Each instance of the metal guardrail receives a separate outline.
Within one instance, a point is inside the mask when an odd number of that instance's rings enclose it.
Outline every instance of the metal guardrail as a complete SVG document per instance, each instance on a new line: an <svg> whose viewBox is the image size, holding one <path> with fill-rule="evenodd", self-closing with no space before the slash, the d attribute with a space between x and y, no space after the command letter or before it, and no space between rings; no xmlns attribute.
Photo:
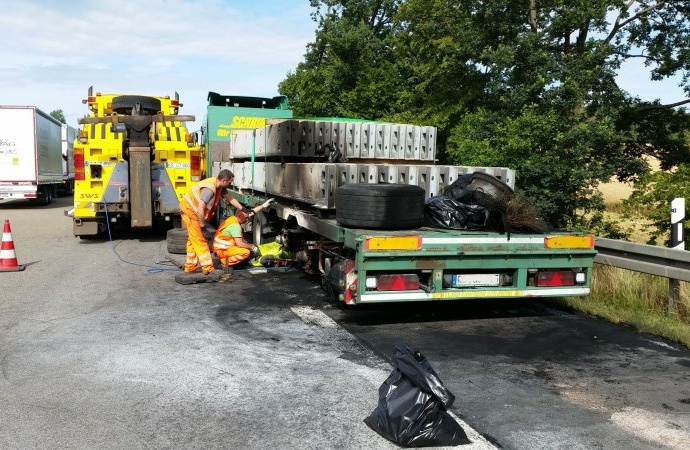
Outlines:
<svg viewBox="0 0 690 450"><path fill-rule="evenodd" d="M595 238L595 248L598 252L593 262L611 266L664 277L672 279L690 282L690 251L678 250L656 246L603 238Z"/></svg>
<svg viewBox="0 0 690 450"><path fill-rule="evenodd" d="M670 316L676 314L676 306L680 297L680 281L690 282L690 252L681 250L603 238L595 238L595 248L598 252L593 262L615 267L668 278L669 282L669 289L667 303L667 311Z"/></svg>

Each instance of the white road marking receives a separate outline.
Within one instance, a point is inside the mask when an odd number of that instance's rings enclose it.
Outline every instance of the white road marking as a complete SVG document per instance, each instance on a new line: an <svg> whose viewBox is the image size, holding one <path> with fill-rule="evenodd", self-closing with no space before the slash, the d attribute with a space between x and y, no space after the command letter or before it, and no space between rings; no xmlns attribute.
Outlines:
<svg viewBox="0 0 690 450"><path fill-rule="evenodd" d="M295 314L305 323L309 325L313 325L326 330L331 330L338 334L339 339L345 337L358 343L357 339L345 330L340 327L333 319L320 310L305 306L294 306L289 309ZM461 446L463 450L489 450L498 448L488 441L478 432L450 411L448 413L462 428L471 442L471 444ZM381 383L386 379L389 373L385 372L377 371L372 375L378 379L371 379L372 384ZM457 447L434 447L438 449L447 448L459 448Z"/></svg>

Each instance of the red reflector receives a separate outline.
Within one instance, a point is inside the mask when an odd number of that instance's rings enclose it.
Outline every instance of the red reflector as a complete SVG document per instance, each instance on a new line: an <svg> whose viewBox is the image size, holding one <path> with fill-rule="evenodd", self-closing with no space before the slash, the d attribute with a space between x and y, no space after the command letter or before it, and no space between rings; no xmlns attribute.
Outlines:
<svg viewBox="0 0 690 450"><path fill-rule="evenodd" d="M190 155L190 167L192 171L196 171L200 170L200 158L201 157L192 155L191 157Z"/></svg>
<svg viewBox="0 0 690 450"><path fill-rule="evenodd" d="M179 106L179 101L175 100L171 100L171 106L175 107Z"/></svg>
<svg viewBox="0 0 690 450"><path fill-rule="evenodd" d="M573 286L575 283L575 276L574 272L570 271L544 271L542 272L538 272L536 278L536 286Z"/></svg>
<svg viewBox="0 0 690 450"><path fill-rule="evenodd" d="M418 275L414 274L392 275L379 275L377 278L377 290L382 291L391 291L412 290L419 289L419 279Z"/></svg>

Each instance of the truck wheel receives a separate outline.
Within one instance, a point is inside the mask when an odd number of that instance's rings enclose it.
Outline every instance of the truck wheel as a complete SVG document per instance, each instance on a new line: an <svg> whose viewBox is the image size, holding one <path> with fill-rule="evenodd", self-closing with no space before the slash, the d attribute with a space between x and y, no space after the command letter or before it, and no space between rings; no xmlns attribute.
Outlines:
<svg viewBox="0 0 690 450"><path fill-rule="evenodd" d="M472 185L480 189L485 193L491 195L497 199L510 198L514 197L514 190L508 185L494 176L480 172L474 172L472 176Z"/></svg>
<svg viewBox="0 0 690 450"><path fill-rule="evenodd" d="M151 115L154 115L161 111L161 101L155 98L146 96L126 95L113 98L112 105L112 110L119 114L131 115L132 110L138 102L141 106L141 110Z"/></svg>
<svg viewBox="0 0 690 450"><path fill-rule="evenodd" d="M345 227L352 227L378 229L406 229L419 227L423 224L425 191L418 186L402 184L346 184L339 187L336 191L336 221Z"/></svg>
<svg viewBox="0 0 690 450"><path fill-rule="evenodd" d="M175 228L168 230L166 240L168 253L173 254L186 254L186 244L188 236L186 229L182 228Z"/></svg>
<svg viewBox="0 0 690 450"><path fill-rule="evenodd" d="M264 235L267 222L266 215L262 212L258 212L260 213L255 214L253 218L251 227L252 241L253 244L258 246L264 243L265 239Z"/></svg>
<svg viewBox="0 0 690 450"><path fill-rule="evenodd" d="M51 204L52 200L52 191L51 186L42 186L44 187L40 190L39 195L42 195L42 205L47 206Z"/></svg>

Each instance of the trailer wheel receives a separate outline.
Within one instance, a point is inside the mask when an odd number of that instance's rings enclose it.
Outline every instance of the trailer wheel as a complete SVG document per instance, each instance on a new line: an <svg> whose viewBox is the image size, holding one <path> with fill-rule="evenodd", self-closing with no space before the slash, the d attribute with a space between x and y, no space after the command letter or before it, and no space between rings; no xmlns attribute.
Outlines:
<svg viewBox="0 0 690 450"><path fill-rule="evenodd" d="M168 230L166 240L168 253L173 254L186 254L186 244L188 236L187 230L183 228L175 228Z"/></svg>
<svg viewBox="0 0 690 450"><path fill-rule="evenodd" d="M265 237L264 235L267 224L267 220L265 215L263 212L259 212L254 215L251 226L252 242L254 245L258 246L265 243Z"/></svg>
<svg viewBox="0 0 690 450"><path fill-rule="evenodd" d="M39 195L42 195L42 205L47 206L51 204L52 200L52 186L43 186L43 188L39 191Z"/></svg>
<svg viewBox="0 0 690 450"><path fill-rule="evenodd" d="M345 227L352 227L378 229L406 229L419 227L423 224L424 212L424 201L425 193L423 189L417 186L402 184L346 184L339 187L336 191L336 221Z"/></svg>
<svg viewBox="0 0 690 450"><path fill-rule="evenodd" d="M124 95L113 98L112 105L112 110L119 114L131 115L133 109L138 102L141 106L142 113L147 113L151 115L154 115L161 111L161 104L160 100L152 97L131 95Z"/></svg>

